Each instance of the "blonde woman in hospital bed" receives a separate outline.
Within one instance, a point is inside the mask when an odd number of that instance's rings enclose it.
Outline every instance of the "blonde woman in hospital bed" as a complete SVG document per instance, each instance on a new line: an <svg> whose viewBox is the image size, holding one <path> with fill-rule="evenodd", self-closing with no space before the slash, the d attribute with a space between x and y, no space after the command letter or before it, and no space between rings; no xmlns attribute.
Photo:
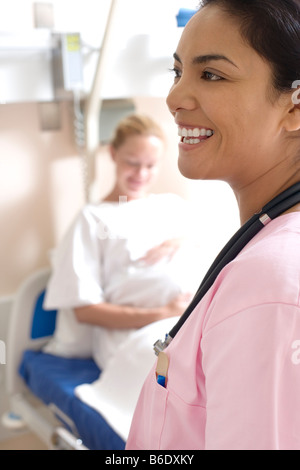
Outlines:
<svg viewBox="0 0 300 470"><path fill-rule="evenodd" d="M111 156L115 164L116 174L115 184L110 194L98 205L87 205L79 214L55 253L53 263L53 272L47 289L45 307L59 309L55 335L45 348L45 352L66 357L93 357L100 368L104 369L112 356L116 354L122 343L135 331L163 319L172 326L183 311L196 288L198 276L193 276L189 269L191 259L195 254L190 245L183 242L188 224L186 202L175 194L150 194L149 189L157 174L164 150L164 136L159 126L146 116L133 115L124 119L117 128L110 146ZM152 346L148 353L153 360Z"/></svg>

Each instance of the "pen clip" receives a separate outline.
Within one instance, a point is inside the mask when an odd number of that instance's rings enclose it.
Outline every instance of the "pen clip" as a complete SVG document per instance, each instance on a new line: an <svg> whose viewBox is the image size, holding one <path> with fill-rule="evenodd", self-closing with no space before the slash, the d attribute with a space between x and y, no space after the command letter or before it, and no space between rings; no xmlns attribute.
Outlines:
<svg viewBox="0 0 300 470"><path fill-rule="evenodd" d="M169 359L166 353L162 352L158 353L158 357L156 369L156 375L157 383L162 386L166 388L168 372L169 364Z"/></svg>

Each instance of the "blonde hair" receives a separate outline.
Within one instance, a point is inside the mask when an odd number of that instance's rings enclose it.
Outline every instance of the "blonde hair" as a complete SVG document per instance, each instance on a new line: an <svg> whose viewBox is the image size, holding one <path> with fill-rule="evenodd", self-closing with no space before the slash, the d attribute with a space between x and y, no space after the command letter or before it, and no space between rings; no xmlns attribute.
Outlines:
<svg viewBox="0 0 300 470"><path fill-rule="evenodd" d="M111 146L116 149L118 149L125 142L128 137L135 135L139 135L154 136L164 141L164 135L162 130L158 124L148 116L135 114L134 115L130 115L122 119L115 130L114 135L111 141Z"/></svg>

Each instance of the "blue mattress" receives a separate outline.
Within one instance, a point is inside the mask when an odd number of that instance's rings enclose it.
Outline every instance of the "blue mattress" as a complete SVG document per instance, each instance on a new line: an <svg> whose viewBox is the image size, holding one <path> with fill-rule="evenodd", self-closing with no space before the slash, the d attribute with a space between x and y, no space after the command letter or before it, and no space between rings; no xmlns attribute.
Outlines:
<svg viewBox="0 0 300 470"><path fill-rule="evenodd" d="M46 405L53 403L71 419L77 428L78 434L86 447L92 450L124 450L125 444L121 438L111 428L101 415L77 398L74 393L75 386L85 383L91 383L99 377L100 370L92 359L67 359L35 351L25 351L19 372L27 385L34 395L41 399Z"/></svg>

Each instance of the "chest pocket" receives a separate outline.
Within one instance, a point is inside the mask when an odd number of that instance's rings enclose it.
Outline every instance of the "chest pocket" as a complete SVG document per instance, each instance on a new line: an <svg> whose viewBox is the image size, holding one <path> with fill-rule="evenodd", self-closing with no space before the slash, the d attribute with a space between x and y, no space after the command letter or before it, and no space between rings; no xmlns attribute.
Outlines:
<svg viewBox="0 0 300 470"><path fill-rule="evenodd" d="M155 372L148 377L144 402L143 427L139 429L139 435L135 441L140 449L160 450L158 449L187 450L199 450L204 449L205 426L206 420L206 409L200 406L186 403L179 397L167 388L163 387L156 382Z"/></svg>

